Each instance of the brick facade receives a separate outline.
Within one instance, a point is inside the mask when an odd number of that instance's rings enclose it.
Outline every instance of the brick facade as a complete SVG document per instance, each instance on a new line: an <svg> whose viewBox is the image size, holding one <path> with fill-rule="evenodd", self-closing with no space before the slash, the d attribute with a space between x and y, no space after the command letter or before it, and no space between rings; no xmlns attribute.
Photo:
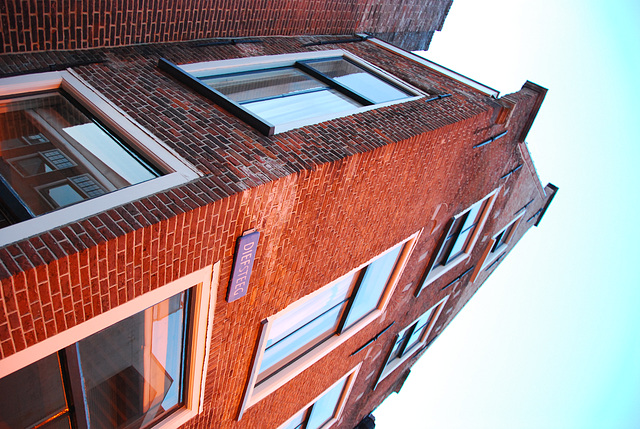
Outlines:
<svg viewBox="0 0 640 429"><path fill-rule="evenodd" d="M377 36L411 50L427 48L434 31L440 30L453 0L402 0L386 1L378 0L284 1L276 2L248 0L238 1L206 0L154 1L127 1L107 2L96 0L81 1L67 0L52 2L7 0L0 5L0 53L79 49L227 37L253 37L308 34L313 35L335 35L359 32L374 32Z"/></svg>
<svg viewBox="0 0 640 429"><path fill-rule="evenodd" d="M72 68L79 75L203 174L200 179L0 248L1 301L0 306L0 351L3 359L203 267L221 261L221 270L206 383L204 411L185 427L248 428L277 427L361 361L362 366L338 427L351 428L393 391L397 380L424 350L371 391L397 333L447 294L450 298L429 340L438 335L489 275L483 272L473 284L467 278L449 286L453 279L478 262L491 235L508 224L524 206L526 211L514 243L538 220L553 192L542 188L520 135L525 134L545 92L533 84L498 100L365 40L338 46L370 62L425 92L426 97L297 129L267 137L157 69L161 56L177 64L330 49L337 46L304 46L320 37L265 37L260 43L196 47L189 43L155 44L75 52L16 54L0 57L0 74L11 75L40 69L43 64L68 64L77 55L97 60ZM260 322L419 231L423 230L384 315L275 392L247 410L240 422L236 420L258 338ZM415 293L425 275L449 220L500 186L500 194L468 262L437 279L416 298ZM248 295L232 303L225 302L236 238L253 227L262 233ZM396 324L360 353L350 355L392 322ZM479 148L472 147L506 130L509 134ZM430 100L446 93L451 97Z"/></svg>

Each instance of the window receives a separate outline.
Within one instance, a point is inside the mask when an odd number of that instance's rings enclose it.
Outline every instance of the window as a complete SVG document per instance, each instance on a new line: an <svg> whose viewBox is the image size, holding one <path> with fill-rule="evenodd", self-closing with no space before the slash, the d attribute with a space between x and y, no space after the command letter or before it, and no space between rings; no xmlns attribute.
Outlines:
<svg viewBox="0 0 640 429"><path fill-rule="evenodd" d="M42 232L73 220L78 219L196 177L195 171L179 160L141 128L70 72L65 71L0 79L0 227L5 227L0 245L19 239L27 228L31 234ZM108 194L126 188L126 192L117 192L118 198L105 198ZM89 199L95 199L91 204L75 205ZM14 226L27 220L30 226ZM65 208L59 215L53 213Z"/></svg>
<svg viewBox="0 0 640 429"><path fill-rule="evenodd" d="M342 378L299 412L278 428L280 429L328 429L339 419L359 370L361 363Z"/></svg>
<svg viewBox="0 0 640 429"><path fill-rule="evenodd" d="M0 102L0 147L2 154L0 169L3 207L9 221L14 223L46 213L50 211L160 176L161 172L138 155L120 139L110 133L62 90L18 97Z"/></svg>
<svg viewBox="0 0 640 429"><path fill-rule="evenodd" d="M488 245L488 250L483 257L484 259L481 265L481 270L486 270L492 267L505 254L512 237L516 230L525 212L512 221L504 228L492 237ZM474 281L477 274L473 277L472 281Z"/></svg>
<svg viewBox="0 0 640 429"><path fill-rule="evenodd" d="M448 298L447 296L413 322L396 336L396 340L388 356L385 364L381 372L376 385L397 368L405 361L425 344L430 333L434 326L436 321L441 313Z"/></svg>
<svg viewBox="0 0 640 429"><path fill-rule="evenodd" d="M415 89L343 50L291 54L175 66L164 59L160 61L160 67L215 101L223 107L268 135L294 128L362 111L370 108L406 100L421 94Z"/></svg>
<svg viewBox="0 0 640 429"><path fill-rule="evenodd" d="M446 233L433 261L430 269L417 294L425 287L450 269L465 260L469 255L472 250L481 229L490 211L497 194L497 189L490 194L453 218L450 222Z"/></svg>
<svg viewBox="0 0 640 429"><path fill-rule="evenodd" d="M362 328L381 315L390 297L401 272L415 243L418 233L397 245L362 266L306 297L294 303L279 313L263 321L263 327L240 417L245 409L256 403L321 358Z"/></svg>
<svg viewBox="0 0 640 429"><path fill-rule="evenodd" d="M208 268L192 274L114 309L5 359L0 362L0 392L13 392L0 403L0 426L23 428L84 428L143 428L155 426L178 427L198 412L201 393L203 370L208 344L207 323L212 316L210 285L212 270Z"/></svg>

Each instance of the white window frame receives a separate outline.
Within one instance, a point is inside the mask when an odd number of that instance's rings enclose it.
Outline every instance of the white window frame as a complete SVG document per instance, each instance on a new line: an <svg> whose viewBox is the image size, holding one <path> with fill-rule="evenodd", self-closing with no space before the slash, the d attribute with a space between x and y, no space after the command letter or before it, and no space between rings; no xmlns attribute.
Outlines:
<svg viewBox="0 0 640 429"><path fill-rule="evenodd" d="M296 61L341 57L349 60L373 75L389 82L412 95L402 99L341 111L274 125L274 134L280 133L293 129L379 108L414 100L425 96L424 92L374 65L342 49L332 50L242 58L177 65L178 68L196 78L233 73L238 73L268 69L272 68L292 66Z"/></svg>
<svg viewBox="0 0 640 429"><path fill-rule="evenodd" d="M293 303L281 311L263 320L261 325L257 348L250 371L246 389L237 420L241 419L245 410L254 405L298 375L342 344L362 329L377 319L382 316L392 296L399 279L422 231L421 230L379 255L311 294ZM404 245L378 305L376 309L345 330L330 337L293 361L289 363L276 374L257 384L259 372L271 328L276 320L300 306L313 299L327 289L330 288L342 279L366 267L372 262L397 246Z"/></svg>
<svg viewBox="0 0 640 429"><path fill-rule="evenodd" d="M409 349L404 351L402 356L394 359L392 356L396 342L402 337L403 337L406 331L414 326L420 319L422 315L415 320L397 334L385 360L385 363L375 384L374 389L378 386L378 384L399 367L407 360L411 357L416 354L416 352L422 349L441 314L450 295L447 295L423 314L430 312L432 312L430 317L429 324L421 336L418 342Z"/></svg>
<svg viewBox="0 0 640 429"><path fill-rule="evenodd" d="M184 380L186 390L184 406L172 413L155 425L154 429L171 429L179 427L203 411L204 392L209 355L216 296L220 273L220 262L201 269L134 299L21 351L0 360L0 378L15 372L87 337L169 298L194 287L193 302L193 323L189 334L191 338L189 345L191 360L185 363L188 367L188 379Z"/></svg>
<svg viewBox="0 0 640 429"><path fill-rule="evenodd" d="M506 253L510 246L510 242L516 231L525 213L523 212L506 225L490 238L484 253L481 258L479 265L480 268L475 271L471 279L473 283L481 272L487 270ZM502 244L495 251L491 251L497 240L498 236L507 230L512 226L514 226L502 242Z"/></svg>
<svg viewBox="0 0 640 429"><path fill-rule="evenodd" d="M279 426L279 429L286 427L292 420L300 415L300 414L305 412L335 386L344 380L347 379L342 393L336 407L336 410L332 419L328 421L318 429L328 429L336 423L340 418L353 387L355 381L362 364L361 362L322 393L304 406L301 410Z"/></svg>
<svg viewBox="0 0 640 429"><path fill-rule="evenodd" d="M479 220L475 229L469 238L467 244L462 253L444 265L435 265L445 243L441 244L434 253L429 271L416 294L417 297L423 289L449 271L460 264L468 260L482 230L491 211L499 192L500 188L497 188L477 202L452 218L449 229L444 232L445 238L456 219L457 219L469 212L475 205L484 204L484 209L478 213Z"/></svg>
<svg viewBox="0 0 640 429"><path fill-rule="evenodd" d="M44 91L64 90L111 130L120 135L146 159L159 167L165 174L156 178L118 190L11 225L1 229L0 247L25 238L101 212L106 210L190 181L200 176L196 168L185 161L176 153L87 83L71 69L62 71L38 73L0 79L0 98L6 98Z"/></svg>

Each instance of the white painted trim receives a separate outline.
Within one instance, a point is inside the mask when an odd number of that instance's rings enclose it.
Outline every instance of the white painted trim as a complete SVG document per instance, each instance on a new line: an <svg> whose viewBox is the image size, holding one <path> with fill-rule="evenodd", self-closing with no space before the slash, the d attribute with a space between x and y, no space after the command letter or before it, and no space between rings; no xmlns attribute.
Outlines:
<svg viewBox="0 0 640 429"><path fill-rule="evenodd" d="M466 253L461 255L446 265L436 267L431 270L422 286L419 291L418 294L426 287L433 282L455 267L465 262L469 259L470 255Z"/></svg>
<svg viewBox="0 0 640 429"><path fill-rule="evenodd" d="M416 87L402 80L378 66L363 59L347 51L342 51L344 56L372 74L383 76L385 80L387 80L398 86L408 92L413 92L416 96L425 95L423 91Z"/></svg>
<svg viewBox="0 0 640 429"><path fill-rule="evenodd" d="M400 277L414 249L422 230L420 230L396 245L325 286L293 303L274 315L269 317L262 322L262 328L244 396L238 417L239 421L246 410L281 387L342 344L365 327L383 315L396 287ZM382 295L377 309L373 311L346 330L329 338L287 365L276 374L256 385L262 358L272 323L285 314L294 310L323 292L345 277L362 269L397 246L405 244L395 268L389 279L388 285Z"/></svg>
<svg viewBox="0 0 640 429"><path fill-rule="evenodd" d="M214 314L217 296L217 291L219 286L221 267L221 262L219 261L212 266L211 285L209 295L209 305L207 321L205 348L201 372L196 364L194 374L199 372L201 374L200 381L200 389L198 413L202 413L203 411L206 376L208 371L208 365L210 357L210 350L213 331ZM202 301L206 301L206 297L201 296ZM194 386L194 391L198 390ZM196 351L198 356L201 354ZM204 320L204 317L198 320Z"/></svg>
<svg viewBox="0 0 640 429"><path fill-rule="evenodd" d="M182 158L178 154L129 116L122 110L93 88L78 75L70 69L62 73L62 81L61 88L70 94L93 114L102 120L111 129L116 130L125 137L126 141L131 142L144 156L165 169L180 174L187 181L195 179L200 175L195 167Z"/></svg>
<svg viewBox="0 0 640 429"><path fill-rule="evenodd" d="M324 424L320 429L329 429L341 416L351 392L359 371L362 365L362 361L360 363L337 381L330 386L330 387L304 406L290 418L277 428L281 429L287 426L291 420L292 420L300 414L308 409L338 384L346 378L348 378L346 382L342 393L339 399L336 407L336 411L331 419Z"/></svg>
<svg viewBox="0 0 640 429"><path fill-rule="evenodd" d="M445 67L414 53L406 51L380 39L370 37L366 40L390 51L402 56L414 62L418 63L435 71L451 78L463 84L473 88L491 97L498 98L499 96L499 91Z"/></svg>
<svg viewBox="0 0 640 429"><path fill-rule="evenodd" d="M75 221L91 216L120 205L137 200L144 197L184 183L183 177L177 173L173 173L115 191L69 206L0 229L0 247L56 228Z"/></svg>
<svg viewBox="0 0 640 429"><path fill-rule="evenodd" d="M185 383L187 390L184 407L174 412L157 424L154 428L177 428L202 411L207 364L212 332L212 324L220 272L220 261L215 264L201 269L123 304L19 352L0 360L0 378L12 373L85 338L122 320L188 289L195 287L194 300L194 320L191 334L191 359L188 372L189 378Z"/></svg>
<svg viewBox="0 0 640 429"><path fill-rule="evenodd" d="M203 276L202 281L198 287L194 302L195 308L194 317L195 321L192 333L191 352L191 359L189 363L188 380L185 381L187 388L184 407L177 410L155 425L153 429L176 429L203 411L205 386L212 332L212 325L220 273L220 261L216 264L201 270ZM204 281L208 278L209 283L205 285Z"/></svg>
<svg viewBox="0 0 640 429"><path fill-rule="evenodd" d="M195 179L200 176L195 167L180 158L176 153L98 92L71 70L66 70L4 78L0 79L0 97L14 96L49 90L63 89L109 127L120 134L145 157L165 170L168 174L94 198L3 228L0 235L0 247L96 214L109 209L179 185Z"/></svg>
<svg viewBox="0 0 640 429"><path fill-rule="evenodd" d="M340 118L351 115L365 112L383 107L395 105L422 98L423 96L417 96L366 106L351 109L340 112L336 112L328 114L315 116L313 117L274 125L274 134L285 132L294 129L309 125L312 125Z"/></svg>
<svg viewBox="0 0 640 429"><path fill-rule="evenodd" d="M488 203L482 213L479 213L480 219L466 248L463 253L445 265L432 268L418 290L416 296L430 284L452 269L468 259L476 243L496 200L498 194L501 188L499 187L465 210L454 216L454 220L471 209L476 204L481 204L488 200ZM437 248L437 252L434 253L435 257L439 255L441 248Z"/></svg>
<svg viewBox="0 0 640 429"><path fill-rule="evenodd" d="M525 212L524 211L516 217L503 228L494 234L489 241L488 252L485 253L480 265L481 266L480 271L484 270L494 262L502 255L507 251L510 246L510 242L518 227L521 220L524 216ZM506 244L498 248L496 252L492 254L491 249L496 241L496 237L501 233L510 227L511 225L515 225L513 229L506 238Z"/></svg>
<svg viewBox="0 0 640 429"><path fill-rule="evenodd" d="M340 49L336 50L319 51L233 59L177 65L181 69L197 78L221 75L231 73L236 73L280 67L291 66L297 61L335 57L346 57L373 75L376 75L396 85L415 96L392 101L321 115L274 125L274 134L280 133L294 129L380 108L415 100L426 96L421 90L403 81L382 69L346 51Z"/></svg>
<svg viewBox="0 0 640 429"><path fill-rule="evenodd" d="M397 359L390 361L394 346L397 340L404 332L418 321L422 315L408 325L396 335L395 339L390 349L379 377L374 387L374 390L380 382L399 367L425 345L429 335L433 329L442 312L449 297L448 295L422 314L432 311L436 312L430 317L429 325L421 337L419 342L414 345L409 352Z"/></svg>
<svg viewBox="0 0 640 429"><path fill-rule="evenodd" d="M63 73L59 71L38 73L5 78L0 78L0 97L7 97L19 94L23 94L57 89L61 86L63 78Z"/></svg>
<svg viewBox="0 0 640 429"><path fill-rule="evenodd" d="M263 356L266 348L266 344L268 340L272 323L271 324L267 318L261 322L261 329L257 347L250 373L249 382L247 385L237 419L239 421L240 421L246 409L257 402L257 400L251 401L254 397L253 394L259 373L259 369L261 365Z"/></svg>
<svg viewBox="0 0 640 429"><path fill-rule="evenodd" d="M324 51L318 51L275 55L237 58L224 60L202 62L179 65L180 68L196 77L214 76L223 74L234 73L241 73L246 71L259 70L293 65L297 61L303 61L308 60L343 56L346 52L342 50L328 50Z"/></svg>

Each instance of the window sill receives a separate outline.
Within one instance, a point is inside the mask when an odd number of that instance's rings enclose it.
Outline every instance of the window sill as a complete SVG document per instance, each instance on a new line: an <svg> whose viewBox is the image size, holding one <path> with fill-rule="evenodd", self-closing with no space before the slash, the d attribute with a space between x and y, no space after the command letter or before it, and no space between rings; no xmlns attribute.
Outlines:
<svg viewBox="0 0 640 429"><path fill-rule="evenodd" d="M471 254L463 254L446 265L437 267L431 270L420 288L416 293L416 297L427 287L445 274L457 266L468 260Z"/></svg>
<svg viewBox="0 0 640 429"><path fill-rule="evenodd" d="M405 351L403 355L399 358L389 361L390 357L393 352L393 346L389 351L385 360L385 364L381 371L379 376L373 388L374 389L388 376L418 352L424 349L427 343L427 339L435 326L449 298L449 294L432 307L432 310L435 306L435 312L431 318L430 325L419 342L414 345L409 351ZM409 324L406 328L401 331L399 335L411 326L413 324Z"/></svg>

